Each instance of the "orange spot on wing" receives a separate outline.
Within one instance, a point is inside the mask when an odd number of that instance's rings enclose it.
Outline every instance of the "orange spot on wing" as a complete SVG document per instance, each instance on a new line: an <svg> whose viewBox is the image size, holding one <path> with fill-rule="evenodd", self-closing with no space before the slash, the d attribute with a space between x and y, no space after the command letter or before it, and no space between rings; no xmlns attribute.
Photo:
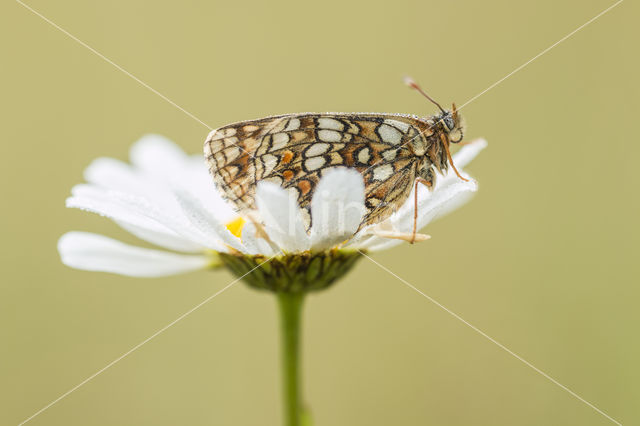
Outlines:
<svg viewBox="0 0 640 426"><path fill-rule="evenodd" d="M232 162L234 164L235 164L239 165L241 169L247 166L247 165L249 161L249 156L248 154L244 154Z"/></svg>
<svg viewBox="0 0 640 426"><path fill-rule="evenodd" d="M303 195L305 195L311 190L311 186L310 182L306 180L299 181L297 185Z"/></svg>
<svg viewBox="0 0 640 426"><path fill-rule="evenodd" d="M290 162L293 158L294 157L294 153L290 151L287 151L283 154L281 162L282 164L286 164Z"/></svg>
<svg viewBox="0 0 640 426"><path fill-rule="evenodd" d="M285 170L282 174L284 179L287 181L291 180L293 178L294 174L295 173L291 170Z"/></svg>

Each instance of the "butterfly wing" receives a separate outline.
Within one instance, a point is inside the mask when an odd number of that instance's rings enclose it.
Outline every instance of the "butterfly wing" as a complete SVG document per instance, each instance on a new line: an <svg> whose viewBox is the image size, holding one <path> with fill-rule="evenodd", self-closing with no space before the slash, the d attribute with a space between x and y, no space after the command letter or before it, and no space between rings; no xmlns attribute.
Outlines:
<svg viewBox="0 0 640 426"><path fill-rule="evenodd" d="M303 210L308 228L311 221L309 210L315 187L324 173L331 168L341 166L355 169L363 175L365 185L366 213L363 225L380 221L387 217L406 200L415 179L417 158L407 146L410 140L425 140L430 134L425 122L414 116L388 114L306 113L279 116L231 124L212 131L205 142L205 155L210 172L224 197L240 211L255 210L255 193L257 182L264 180L276 183L294 194Z"/></svg>

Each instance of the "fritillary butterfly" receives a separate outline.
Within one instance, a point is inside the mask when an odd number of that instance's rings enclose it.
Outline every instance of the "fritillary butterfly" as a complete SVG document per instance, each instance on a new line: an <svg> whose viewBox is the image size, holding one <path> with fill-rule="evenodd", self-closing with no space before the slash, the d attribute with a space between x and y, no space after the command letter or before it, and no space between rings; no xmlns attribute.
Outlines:
<svg viewBox="0 0 640 426"><path fill-rule="evenodd" d="M255 197L257 181L275 182L295 195L303 213L307 228L311 225L310 206L314 190L323 174L333 167L345 167L357 170L362 174L365 186L365 213L360 228L385 220L407 200L414 185L421 183L432 189L435 183L436 172L443 173L453 166L448 145L462 141L463 129L462 119L453 104L451 111L444 110L414 83L408 83L441 108L439 114L424 118L413 115L381 113L300 113L275 116L230 124L212 131L205 140L204 149L207 164L217 186L225 198L241 212L255 210Z"/></svg>

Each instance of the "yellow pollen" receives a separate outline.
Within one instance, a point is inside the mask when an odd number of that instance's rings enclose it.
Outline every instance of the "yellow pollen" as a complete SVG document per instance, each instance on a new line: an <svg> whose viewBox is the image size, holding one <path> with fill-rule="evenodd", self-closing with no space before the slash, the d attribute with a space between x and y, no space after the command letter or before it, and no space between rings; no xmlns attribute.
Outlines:
<svg viewBox="0 0 640 426"><path fill-rule="evenodd" d="M243 227L245 223L245 219L241 217L237 217L237 218L226 224L227 229L235 236L241 239L241 235Z"/></svg>

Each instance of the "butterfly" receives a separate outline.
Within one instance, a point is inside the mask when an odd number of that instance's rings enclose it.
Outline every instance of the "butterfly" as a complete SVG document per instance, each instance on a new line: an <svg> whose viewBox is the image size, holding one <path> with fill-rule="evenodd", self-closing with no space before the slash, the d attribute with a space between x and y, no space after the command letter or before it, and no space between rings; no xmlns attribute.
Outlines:
<svg viewBox="0 0 640 426"><path fill-rule="evenodd" d="M414 81L408 81L409 86L417 90L440 109L439 114L423 118L415 115L382 113L297 113L274 116L230 124L214 130L209 134L204 144L204 152L208 168L224 198L240 212L250 212L256 209L255 198L257 183L263 181L276 183L294 195L301 209L307 230L311 225L310 206L314 191L324 173L335 167L345 167L356 170L363 176L365 191L365 212L359 229L383 221L396 211L408 198L412 189L416 187L413 237L410 242L415 241L417 218L417 184L423 184L432 190L436 180L436 172L444 174L451 166L460 179L464 179L453 165L449 145L462 141L464 129L463 121L454 104L449 112L432 99Z"/></svg>

